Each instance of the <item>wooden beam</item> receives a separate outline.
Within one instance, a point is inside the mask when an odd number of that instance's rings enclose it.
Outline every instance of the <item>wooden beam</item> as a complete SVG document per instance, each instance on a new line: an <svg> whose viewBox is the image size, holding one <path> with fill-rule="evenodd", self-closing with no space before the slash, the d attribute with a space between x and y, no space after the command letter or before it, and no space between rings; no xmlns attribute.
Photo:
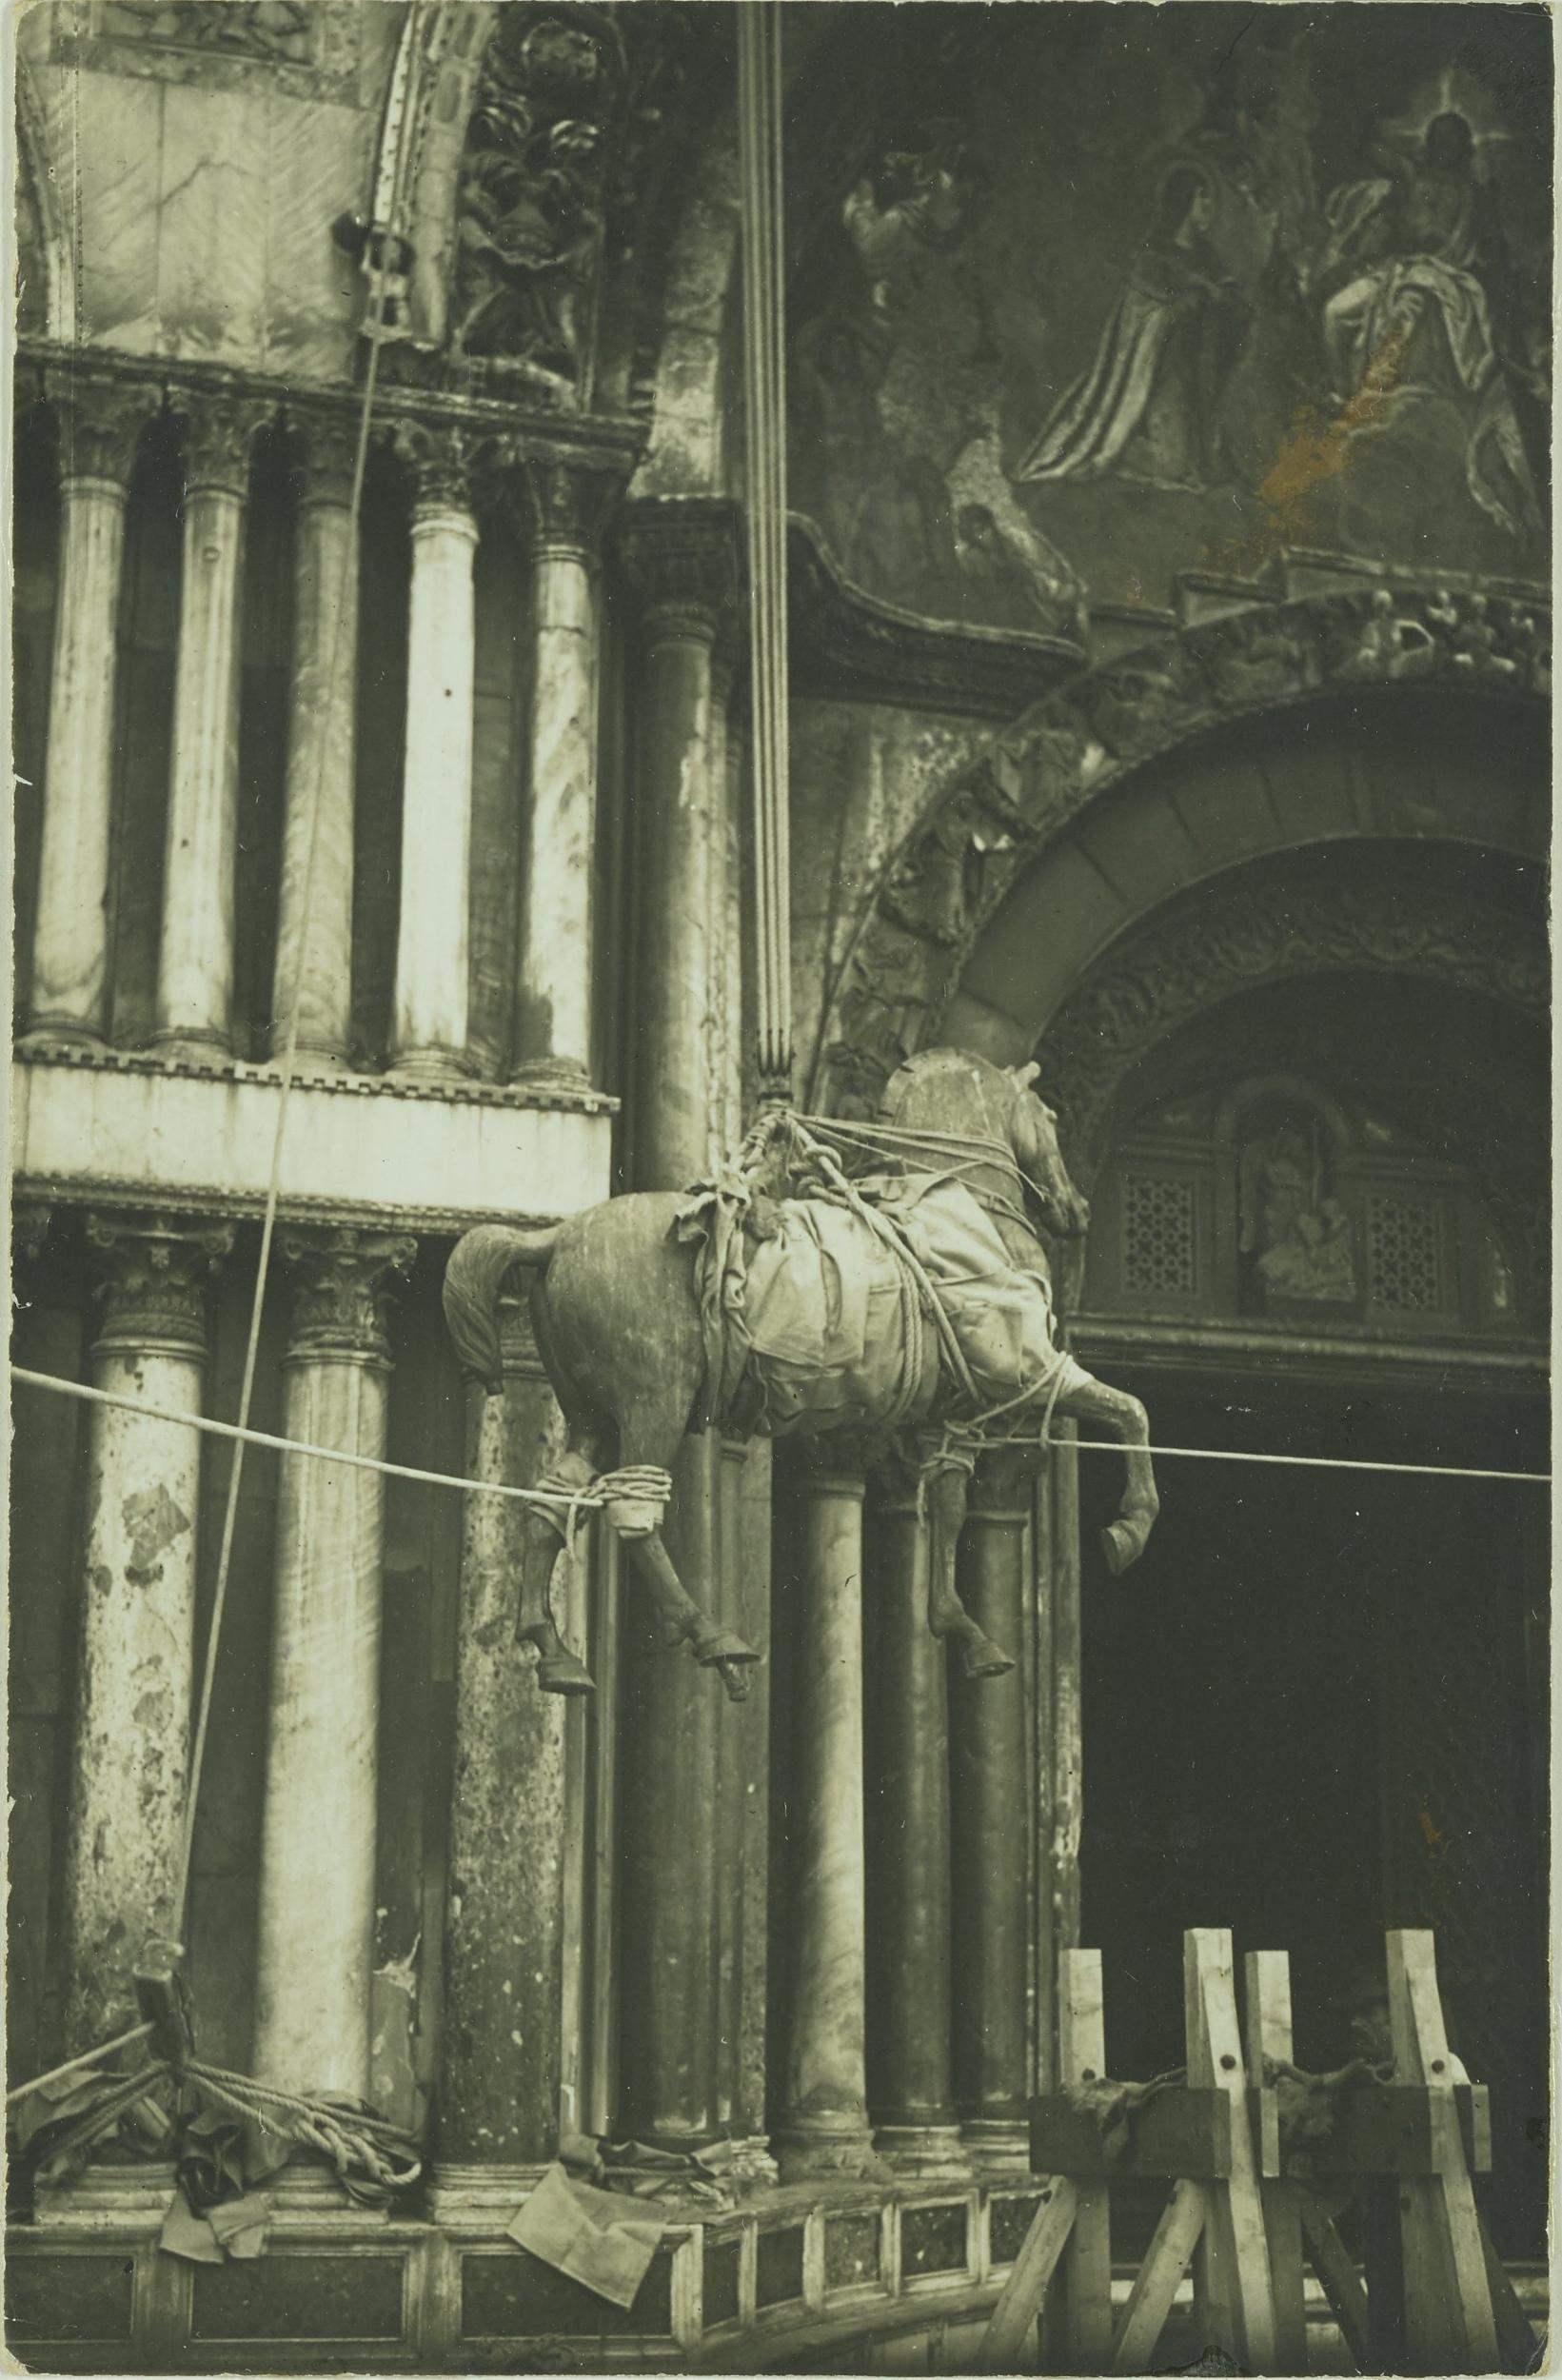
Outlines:
<svg viewBox="0 0 1562 2380"><path fill-rule="evenodd" d="M1078 2183L1075 2220L1063 2261L1066 2369L1082 2373L1106 2368L1112 2346L1110 2206L1108 2185L1103 2181ZM1075 1949L1064 1952L1061 1983L1059 2040L1060 2078L1066 2090L1098 2082L1105 2073L1104 2004L1100 1951Z"/></svg>
<svg viewBox="0 0 1562 2380"><path fill-rule="evenodd" d="M978 2370L1013 2372L1031 2325L1037 2320L1047 2290L1074 2223L1078 2195L1074 2182L1053 2176L1044 2185L1036 2214L987 2326L978 2359Z"/></svg>
<svg viewBox="0 0 1562 2380"><path fill-rule="evenodd" d="M1262 2192L1274 2299L1275 2352L1280 2370L1290 2372L1306 2371L1305 2271L1299 2187L1293 2181L1273 2177L1263 2184ZM1287 2065L1294 2063L1294 2038L1289 1954L1281 1951L1250 1952L1245 1959L1247 2063L1250 2087L1264 2093L1264 2104L1275 2108L1274 2093L1266 2089L1266 2060Z"/></svg>
<svg viewBox="0 0 1562 2380"><path fill-rule="evenodd" d="M1207 2186L1192 2180L1179 2181L1168 2201L1133 2287L1114 2339L1111 2367L1114 2372L1142 2371L1159 2337L1178 2287L1204 2230L1208 2209Z"/></svg>
<svg viewBox="0 0 1562 2380"><path fill-rule="evenodd" d="M1389 2009L1397 2080L1421 2085L1427 2090L1435 2173L1431 2177L1401 2177L1408 2347L1419 2369L1489 2371L1498 2365L1496 2329L1473 2188L1454 2094L1454 2077L1436 1979L1433 1935L1426 1930L1395 1930L1388 1934Z"/></svg>

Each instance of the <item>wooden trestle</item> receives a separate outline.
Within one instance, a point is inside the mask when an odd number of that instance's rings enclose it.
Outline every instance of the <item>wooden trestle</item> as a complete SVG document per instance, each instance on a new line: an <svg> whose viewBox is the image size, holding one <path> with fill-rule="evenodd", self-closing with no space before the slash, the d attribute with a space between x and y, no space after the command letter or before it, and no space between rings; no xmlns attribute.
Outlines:
<svg viewBox="0 0 1562 2380"><path fill-rule="evenodd" d="M1403 2372L1528 2370L1536 2342L1493 2248L1475 2200L1472 2175L1491 2170L1489 2098L1449 2049L1429 1932L1392 1931L1386 1938L1392 2071L1357 2063L1332 2075L1304 2075L1294 2066L1289 1955L1252 1952L1245 1960L1245 2038L1239 2027L1231 1934L1201 1928L1184 1934L1185 2071L1146 2084L1111 2083L1106 2076L1100 1953L1078 1949L1064 1957L1058 2093L1032 2102L1032 2168L1050 2177L982 2341L981 2369L1013 2371L1041 2359L1062 2371L1146 2372L1190 2264L1198 2347L1221 2350L1248 2373L1306 2372L1305 2265L1310 2259L1357 2370ZM1111 2288L1110 2188L1126 2178L1170 2180L1173 2190L1124 2305L1115 2307ZM1336 2219L1356 2200L1365 2217L1363 2268L1346 2246Z"/></svg>

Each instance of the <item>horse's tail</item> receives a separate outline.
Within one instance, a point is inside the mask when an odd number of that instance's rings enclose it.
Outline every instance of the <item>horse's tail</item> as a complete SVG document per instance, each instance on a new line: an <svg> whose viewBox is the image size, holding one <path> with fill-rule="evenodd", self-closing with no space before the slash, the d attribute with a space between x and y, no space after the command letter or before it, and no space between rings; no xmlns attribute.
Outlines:
<svg viewBox="0 0 1562 2380"><path fill-rule="evenodd" d="M504 1383L496 1299L504 1276L516 1265L544 1269L553 1253L561 1228L560 1224L524 1229L504 1225L482 1225L469 1230L459 1240L446 1264L443 1294L445 1316L465 1372L481 1380L489 1394L499 1394Z"/></svg>

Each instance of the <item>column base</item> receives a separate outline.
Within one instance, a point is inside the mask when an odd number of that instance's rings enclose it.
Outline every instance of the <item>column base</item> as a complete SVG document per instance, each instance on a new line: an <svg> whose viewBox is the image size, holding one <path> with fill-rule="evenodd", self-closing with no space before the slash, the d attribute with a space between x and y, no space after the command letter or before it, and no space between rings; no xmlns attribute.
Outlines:
<svg viewBox="0 0 1562 2380"><path fill-rule="evenodd" d="M581 1089L593 1087L589 1067L583 1061L550 1057L523 1061L512 1070L510 1081L518 1087L544 1087L553 1083L564 1088Z"/></svg>
<svg viewBox="0 0 1562 2380"><path fill-rule="evenodd" d="M312 2162L288 2165L266 2187L272 2199L273 2228L306 2231L328 2230L360 2231L367 2224L389 2221L392 2208L367 2206L353 2199L344 2187L334 2170L323 2164Z"/></svg>
<svg viewBox="0 0 1562 2380"><path fill-rule="evenodd" d="M430 2216L445 2230L480 2230L504 2229L517 2212L548 2168L541 2164L466 2163L440 2160L432 2167L427 2195Z"/></svg>
<svg viewBox="0 0 1562 2380"><path fill-rule="evenodd" d="M885 2169L875 2149L874 2138L865 2122L843 2119L839 2123L801 2121L780 2129L770 2138L782 2184L822 2177L854 2178L886 2178Z"/></svg>
<svg viewBox="0 0 1562 2380"><path fill-rule="evenodd" d="M960 2123L959 2139L973 2166L981 2173L1030 2174L1031 2169L1029 2125L1024 2119L973 2118Z"/></svg>
<svg viewBox="0 0 1562 2380"><path fill-rule="evenodd" d="M392 1058L386 1071L390 1079L416 1081L457 1083L471 1081L473 1073L471 1062L465 1051L436 1046L397 1053Z"/></svg>
<svg viewBox="0 0 1562 2380"><path fill-rule="evenodd" d="M33 1019L15 1045L20 1055L48 1054L57 1051L104 1051L110 1046L102 1031L75 1020L43 1016Z"/></svg>
<svg viewBox="0 0 1562 2380"><path fill-rule="evenodd" d="M58 2187L38 2189L35 2199L35 2223L40 2227L75 2231L122 2229L128 2224L145 2223L160 2228L175 2189L175 2168L169 2162L89 2165Z"/></svg>
<svg viewBox="0 0 1562 2380"><path fill-rule="evenodd" d="M231 1062L233 1053L229 1038L217 1032L168 1030L151 1034L145 1046L148 1055L169 1061L212 1065Z"/></svg>
<svg viewBox="0 0 1562 2380"><path fill-rule="evenodd" d="M325 1073L338 1075L353 1072L348 1057L342 1051L306 1046L301 1042L294 1055L294 1073L298 1076ZM269 1073L279 1074L286 1061L286 1049L272 1050L262 1062L263 1068Z"/></svg>
<svg viewBox="0 0 1562 2380"><path fill-rule="evenodd" d="M880 2157L898 2173L915 2177L950 2177L970 2180L971 2167L957 2125L952 2124L880 2125L873 2134L873 2145Z"/></svg>

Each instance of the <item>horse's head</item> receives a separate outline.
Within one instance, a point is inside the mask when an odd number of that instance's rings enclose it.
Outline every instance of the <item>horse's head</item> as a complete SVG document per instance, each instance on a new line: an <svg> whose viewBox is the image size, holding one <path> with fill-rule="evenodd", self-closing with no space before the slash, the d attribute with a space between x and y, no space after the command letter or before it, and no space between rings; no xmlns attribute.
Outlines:
<svg viewBox="0 0 1562 2380"><path fill-rule="evenodd" d="M1069 1175L1059 1148L1055 1113L1032 1088L1040 1069L1035 1062L1002 1070L1014 1087L1009 1134L1018 1165L1027 1178L1044 1227L1054 1238L1078 1239L1085 1235L1090 1208Z"/></svg>

